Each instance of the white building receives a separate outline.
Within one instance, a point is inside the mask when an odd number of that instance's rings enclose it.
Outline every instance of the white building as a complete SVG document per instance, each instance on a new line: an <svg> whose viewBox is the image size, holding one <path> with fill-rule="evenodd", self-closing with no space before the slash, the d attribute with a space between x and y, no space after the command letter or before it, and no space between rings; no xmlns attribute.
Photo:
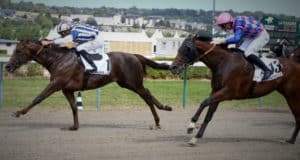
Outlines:
<svg viewBox="0 0 300 160"><path fill-rule="evenodd" d="M138 54L143 55L148 57L151 56L152 41L148 37L144 31L140 32L100 32L99 35L102 36L105 41L108 42L109 46L107 50L107 51L111 52L116 51L126 52L134 54Z"/></svg>
<svg viewBox="0 0 300 160"><path fill-rule="evenodd" d="M175 32L174 36L168 38L163 36L162 31L156 30L150 39L146 34L145 31L139 32L100 32L99 35L103 37L104 41L106 41L108 45L107 51L111 52L112 51L119 51L131 53L136 54L140 54L149 57L157 56L172 57L176 56L177 51L184 39L179 36L178 32ZM52 29L49 34L46 38L49 39L54 39L59 37L55 29Z"/></svg>
<svg viewBox="0 0 300 160"><path fill-rule="evenodd" d="M116 15L115 15L112 17L94 17L98 25L104 25L111 26L116 25L120 25L123 23L121 22L122 16L118 14Z"/></svg>
<svg viewBox="0 0 300 160"><path fill-rule="evenodd" d="M164 37L161 31L160 30L156 30L152 36L151 38L152 44L152 52L155 56L174 57L176 56L178 48L179 48L182 43L184 39L185 38L180 38L177 32L175 32L174 37L167 37L169 38Z"/></svg>

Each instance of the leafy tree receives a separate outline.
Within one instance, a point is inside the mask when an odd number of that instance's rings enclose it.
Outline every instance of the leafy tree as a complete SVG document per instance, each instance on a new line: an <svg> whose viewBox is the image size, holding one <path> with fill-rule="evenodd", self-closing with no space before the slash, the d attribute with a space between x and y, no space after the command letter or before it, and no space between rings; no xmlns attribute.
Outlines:
<svg viewBox="0 0 300 160"><path fill-rule="evenodd" d="M40 38L41 38L40 32L41 28L39 25L30 23L26 23L28 24L24 24L20 26L16 29L16 38L17 36L19 40L27 39L30 40L36 40Z"/></svg>
<svg viewBox="0 0 300 160"><path fill-rule="evenodd" d="M5 20L0 26L0 38L3 39L15 39L15 30L13 25L11 21L9 20Z"/></svg>
<svg viewBox="0 0 300 160"><path fill-rule="evenodd" d="M39 24L40 25L42 29L49 29L53 27L53 23L51 19L52 18L49 18L43 15L44 14L39 14L35 19L35 23Z"/></svg>
<svg viewBox="0 0 300 160"><path fill-rule="evenodd" d="M95 18L90 17L86 20L86 24L92 25L93 26L97 26L97 22L96 22Z"/></svg>
<svg viewBox="0 0 300 160"><path fill-rule="evenodd" d="M9 8L11 4L11 1L9 0L1 0L0 3L0 8Z"/></svg>

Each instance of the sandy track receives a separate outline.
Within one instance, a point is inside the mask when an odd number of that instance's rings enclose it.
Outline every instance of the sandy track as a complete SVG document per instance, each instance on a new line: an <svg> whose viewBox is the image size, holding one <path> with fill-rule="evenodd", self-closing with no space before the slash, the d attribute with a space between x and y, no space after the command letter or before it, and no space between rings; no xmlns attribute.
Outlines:
<svg viewBox="0 0 300 160"><path fill-rule="evenodd" d="M208 159L215 160L219 159L238 160L265 160L269 159L276 160L300 160L300 142L299 138L295 145L283 144L280 141L290 136L293 130L294 120L288 109L273 110L263 109L219 109L208 127L203 139L198 142L197 146L193 147L188 147L186 143L192 135L186 135L186 128L189 123L190 118L196 109L176 109L172 112L159 111L162 128L161 130L149 130L149 125L154 123L152 116L149 109L134 110L126 109L100 110L102 111L90 110L83 111L79 113L80 127L79 131L63 131L59 129L68 126L72 124L72 118L71 111L67 110L41 109L35 108L28 114L18 119L10 117L11 112L15 110L3 108L0 112L0 160L85 160L113 159L134 160L183 160ZM203 114L198 122L202 122Z"/></svg>

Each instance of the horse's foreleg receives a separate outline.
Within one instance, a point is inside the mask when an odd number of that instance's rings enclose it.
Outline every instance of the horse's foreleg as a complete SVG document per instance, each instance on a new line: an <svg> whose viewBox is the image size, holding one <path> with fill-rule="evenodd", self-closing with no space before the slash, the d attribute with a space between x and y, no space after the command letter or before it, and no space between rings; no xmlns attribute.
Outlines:
<svg viewBox="0 0 300 160"><path fill-rule="evenodd" d="M78 110L76 104L74 95L74 91L71 91L63 90L63 93L64 95L67 99L72 110L73 115L73 119L74 123L73 126L72 126L67 129L72 130L78 130L79 126L78 115Z"/></svg>
<svg viewBox="0 0 300 160"><path fill-rule="evenodd" d="M204 121L201 126L198 132L195 137L192 138L189 142L190 145L195 145L198 139L201 138L202 138L203 135L206 128L208 124L211 120L217 108L219 103L214 103L210 105L209 104L209 108L205 117Z"/></svg>
<svg viewBox="0 0 300 160"><path fill-rule="evenodd" d="M61 89L54 84L56 83L51 82L32 102L31 104L30 104L26 107L25 108L14 113L13 114L14 117L20 117L20 115L24 115L25 114L32 108L37 104L38 104L48 97L55 92Z"/></svg>
<svg viewBox="0 0 300 160"><path fill-rule="evenodd" d="M188 126L187 133L190 134L192 133L195 128L196 124L195 124L198 120L200 116L200 115L206 106L207 107L208 105L212 105L209 110L207 114L205 120L206 118L207 123L204 122L204 125L202 125L199 133L199 136L202 136L207 125L209 121L210 121L215 110L218 105L219 102L224 100L227 98L225 92L226 94L226 88L222 88L222 89L216 92L213 92L210 97L204 100L201 104L194 116L192 117L190 125Z"/></svg>
<svg viewBox="0 0 300 160"><path fill-rule="evenodd" d="M199 116L200 118L200 115L204 109L207 105L207 101L208 102L210 98L209 98L205 100L201 103L201 104L197 110L195 114L191 119L191 122L188 127L187 132L189 134L191 134L196 127L196 121L197 123Z"/></svg>

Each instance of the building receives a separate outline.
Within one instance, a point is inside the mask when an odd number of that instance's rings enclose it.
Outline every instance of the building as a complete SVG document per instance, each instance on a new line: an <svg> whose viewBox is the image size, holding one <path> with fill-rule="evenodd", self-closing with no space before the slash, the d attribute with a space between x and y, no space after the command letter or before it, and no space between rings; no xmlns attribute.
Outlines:
<svg viewBox="0 0 300 160"><path fill-rule="evenodd" d="M178 32L175 32L173 37L164 37L161 30L155 30L153 35L149 38L143 29L141 32L106 32L102 31L98 34L103 37L104 41L106 42L105 49L106 52L110 52L117 51L126 52L134 54L138 54L149 57L159 56L168 57L175 57L178 49L183 42L184 38L180 38ZM59 37L55 29L52 29L49 33L46 39L54 39Z"/></svg>
<svg viewBox="0 0 300 160"><path fill-rule="evenodd" d="M156 56L171 57L175 57L178 49L182 43L184 39L179 37L178 32L175 32L174 37L164 37L161 31L160 30L156 30L152 36L151 38L152 44L152 53Z"/></svg>
<svg viewBox="0 0 300 160"><path fill-rule="evenodd" d="M0 39L0 50L3 50L7 52L7 55L12 55L16 47L16 45L19 41L14 40Z"/></svg>
<svg viewBox="0 0 300 160"><path fill-rule="evenodd" d="M75 20L76 21L80 21L78 22L84 23L90 18L94 18L94 16L92 15L74 14L69 15L71 16L66 16L62 15L61 17L57 17L60 18L62 21L71 22Z"/></svg>
<svg viewBox="0 0 300 160"><path fill-rule="evenodd" d="M107 50L109 51L107 52L117 51L126 52L134 54L139 54L145 56L150 56L152 55L151 50L152 52L152 42L150 38L148 38L148 37L144 31L136 33L137 32L99 32L100 36L103 36L103 39L108 42L109 46Z"/></svg>

